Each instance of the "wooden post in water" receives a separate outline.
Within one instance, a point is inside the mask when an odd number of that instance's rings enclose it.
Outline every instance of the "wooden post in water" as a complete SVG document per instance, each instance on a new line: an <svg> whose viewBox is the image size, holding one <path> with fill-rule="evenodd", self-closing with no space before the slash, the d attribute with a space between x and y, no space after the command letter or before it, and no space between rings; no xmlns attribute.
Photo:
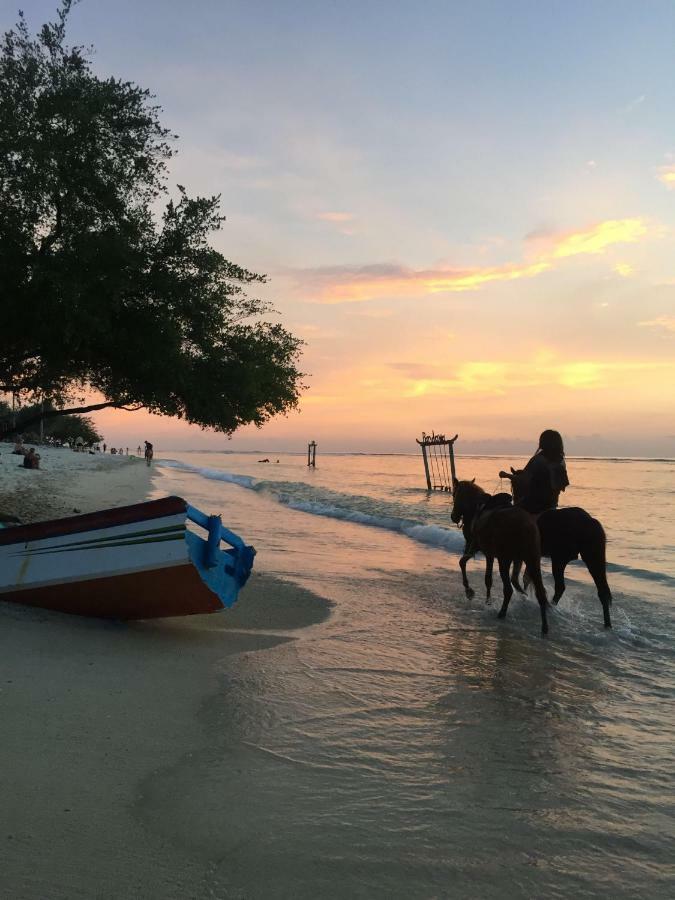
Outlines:
<svg viewBox="0 0 675 900"><path fill-rule="evenodd" d="M431 491L432 490L430 473L429 468L429 464L427 456L427 446L424 442L416 441L421 446L423 455L423 460L425 472L427 486L427 490Z"/></svg>
<svg viewBox="0 0 675 900"><path fill-rule="evenodd" d="M317 445L315 441L310 441L308 447L307 466L315 468L316 466L316 449Z"/></svg>
<svg viewBox="0 0 675 900"><path fill-rule="evenodd" d="M452 493L456 476L454 456L454 443L459 435L455 435L452 439L447 439L444 434L436 434L432 432L430 436L423 432L422 440L415 439L422 450L426 481L428 490L442 490Z"/></svg>

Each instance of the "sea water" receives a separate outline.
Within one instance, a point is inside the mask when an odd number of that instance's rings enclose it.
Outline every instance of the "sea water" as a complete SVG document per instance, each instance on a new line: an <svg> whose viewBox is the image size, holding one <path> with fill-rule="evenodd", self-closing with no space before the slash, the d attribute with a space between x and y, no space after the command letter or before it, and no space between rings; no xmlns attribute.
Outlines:
<svg viewBox="0 0 675 900"><path fill-rule="evenodd" d="M224 523L257 547L256 569L289 580L332 601L331 617L271 649L225 660L221 675L222 691L206 712L211 744L200 758L189 760L190 790L180 791L180 771L171 772L167 815L184 824L183 840L205 856L233 895L299 897L671 897L675 892L675 460L568 460L570 483L562 505L581 506L601 520L607 533L613 628L606 632L594 586L581 564L568 566L566 595L549 617L551 634L543 640L535 598L514 596L506 621L497 620L502 585L495 578L495 604L485 604L482 560L468 565L476 596L468 601L458 584L456 563L464 541L450 520L451 496L426 490L421 458L415 455L320 455L313 470L300 455L273 455L267 464L246 453L166 453L156 494L178 493L206 512L222 512ZM523 459L457 458L458 477L473 478L491 493L501 489L498 471Z"/></svg>

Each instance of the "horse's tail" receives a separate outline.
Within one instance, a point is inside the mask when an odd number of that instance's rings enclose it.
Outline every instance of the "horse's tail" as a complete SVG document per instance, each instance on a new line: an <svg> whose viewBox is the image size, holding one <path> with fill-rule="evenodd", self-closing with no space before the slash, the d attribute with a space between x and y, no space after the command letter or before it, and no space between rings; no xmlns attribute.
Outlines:
<svg viewBox="0 0 675 900"><path fill-rule="evenodd" d="M579 553L594 581L597 589L599 598L603 604L612 602L612 595L607 581L606 566L606 547L607 541L605 532L602 525L597 519L591 518L579 542Z"/></svg>
<svg viewBox="0 0 675 900"><path fill-rule="evenodd" d="M541 570L540 559L536 557L529 557L526 561L526 577L528 582L527 587L532 586L538 601L541 603L542 601L547 602L547 597L542 575Z"/></svg>

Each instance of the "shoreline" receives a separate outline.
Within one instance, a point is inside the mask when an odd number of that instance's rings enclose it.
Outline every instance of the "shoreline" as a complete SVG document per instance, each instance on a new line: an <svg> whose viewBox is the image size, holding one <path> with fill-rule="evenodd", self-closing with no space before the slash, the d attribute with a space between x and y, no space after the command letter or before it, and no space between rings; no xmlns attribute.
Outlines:
<svg viewBox="0 0 675 900"><path fill-rule="evenodd" d="M166 454L177 453L194 453L220 455L236 455L259 456L268 454L272 456L290 456L300 459L306 458L306 450L278 450L274 449L240 450L201 448L196 449L188 448L168 448L161 451L161 459L172 459ZM596 455L565 453L566 460L610 462L675 462L675 456L646 456L630 455L626 456L614 455ZM406 457L418 459L419 453L411 451L324 450L321 455L328 457ZM455 459L492 459L496 460L517 459L529 459L533 453L520 450L512 452L506 451L499 453L455 452Z"/></svg>

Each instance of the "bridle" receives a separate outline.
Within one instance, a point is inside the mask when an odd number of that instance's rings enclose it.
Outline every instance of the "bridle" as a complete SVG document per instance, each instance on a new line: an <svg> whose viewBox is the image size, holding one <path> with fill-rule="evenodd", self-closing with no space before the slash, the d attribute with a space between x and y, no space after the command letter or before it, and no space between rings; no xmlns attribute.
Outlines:
<svg viewBox="0 0 675 900"><path fill-rule="evenodd" d="M471 533L473 523L483 510L489 498L489 495L483 493L484 496L480 499L477 499L476 505L471 510L464 510L455 523L460 530L464 530L465 527L468 533Z"/></svg>

